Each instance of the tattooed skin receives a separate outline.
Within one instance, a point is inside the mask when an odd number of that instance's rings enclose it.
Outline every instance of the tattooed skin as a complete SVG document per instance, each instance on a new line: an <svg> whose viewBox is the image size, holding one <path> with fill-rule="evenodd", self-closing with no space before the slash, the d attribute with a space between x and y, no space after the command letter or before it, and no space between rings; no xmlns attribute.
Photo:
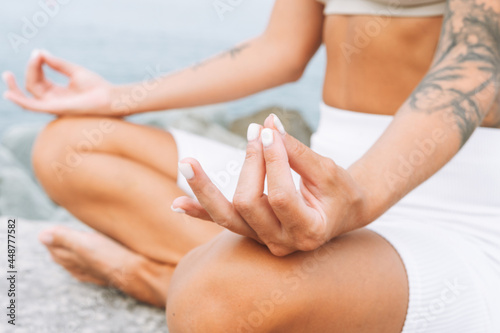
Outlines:
<svg viewBox="0 0 500 333"><path fill-rule="evenodd" d="M484 119L482 124L480 126L494 128L499 128L500 130L500 93L498 93L494 104Z"/></svg>
<svg viewBox="0 0 500 333"><path fill-rule="evenodd" d="M230 56L232 60L233 59L237 57L242 51L250 46L250 43L244 43L218 55L211 59L206 60L197 64L192 67L193 70L197 70L202 67L206 65L208 63L216 59L225 58L223 57Z"/></svg>
<svg viewBox="0 0 500 333"><path fill-rule="evenodd" d="M460 132L462 145L466 142L475 129L480 125L492 106L500 86L500 0L448 0L446 13L444 18L440 41L431 69L410 97L409 104L411 110L430 114L438 112L447 112L451 114Z"/></svg>

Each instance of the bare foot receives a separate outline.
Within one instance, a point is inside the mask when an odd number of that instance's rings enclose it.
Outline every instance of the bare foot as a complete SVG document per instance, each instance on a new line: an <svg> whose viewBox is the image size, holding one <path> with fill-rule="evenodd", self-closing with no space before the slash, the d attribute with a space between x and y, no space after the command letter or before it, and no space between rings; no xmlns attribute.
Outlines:
<svg viewBox="0 0 500 333"><path fill-rule="evenodd" d="M39 239L48 249L54 261L62 266L77 279L83 282L88 282L103 286L107 285L116 287L129 295L149 304L161 307L165 307L168 286L175 267L171 265L156 262L137 254L115 241L99 233L78 231L60 226L41 231Z"/></svg>

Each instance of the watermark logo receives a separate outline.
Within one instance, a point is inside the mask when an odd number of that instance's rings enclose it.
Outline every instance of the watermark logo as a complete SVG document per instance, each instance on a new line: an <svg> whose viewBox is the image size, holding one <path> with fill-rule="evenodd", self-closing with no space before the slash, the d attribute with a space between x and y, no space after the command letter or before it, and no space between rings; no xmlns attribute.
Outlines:
<svg viewBox="0 0 500 333"><path fill-rule="evenodd" d="M351 63L352 59L351 59L354 54L360 54L362 50L370 45L372 40L380 35L385 28L390 24L392 18L402 11L401 0L393 0L388 3L386 7L380 11L361 27L356 27L354 33L353 39L351 43L345 42L340 43L339 47L344 57L349 64Z"/></svg>
<svg viewBox="0 0 500 333"><path fill-rule="evenodd" d="M212 4L216 13L221 21L224 21L227 14L228 13L232 12L242 4L244 0L215 0Z"/></svg>
<svg viewBox="0 0 500 333"><path fill-rule="evenodd" d="M122 93L118 96L114 96L111 103L112 112L116 115L128 115L133 108L135 108L148 97L149 93L159 87L162 80L162 76L167 74L160 69L160 65L158 65L154 68L148 66L146 69L147 74L142 82L134 85L126 92Z"/></svg>
<svg viewBox="0 0 500 333"><path fill-rule="evenodd" d="M63 5L64 6L71 2L71 0L40 0L38 3L39 9L31 17L23 16L21 19L22 25L20 33L10 32L7 34L7 38L12 49L17 53L19 52L21 47L27 44L38 35L41 30L47 26L51 19L55 18L59 13Z"/></svg>
<svg viewBox="0 0 500 333"><path fill-rule="evenodd" d="M90 152L104 142L105 135L112 133L115 129L115 124L109 120L101 120L96 128L90 129L85 129L81 132L84 139L80 140L76 146L66 145L66 153L64 163L60 161L54 161L51 163L51 167L59 181L62 182L64 178L63 177L66 173L71 173L83 163L85 155L83 154Z"/></svg>
<svg viewBox="0 0 500 333"><path fill-rule="evenodd" d="M456 302L460 300L459 299L468 288L467 285L462 284L456 277L453 281L448 280L444 281L444 287L436 297L428 303L428 305L421 311L415 314L410 320L416 327L415 332L425 332L430 324L434 321Z"/></svg>

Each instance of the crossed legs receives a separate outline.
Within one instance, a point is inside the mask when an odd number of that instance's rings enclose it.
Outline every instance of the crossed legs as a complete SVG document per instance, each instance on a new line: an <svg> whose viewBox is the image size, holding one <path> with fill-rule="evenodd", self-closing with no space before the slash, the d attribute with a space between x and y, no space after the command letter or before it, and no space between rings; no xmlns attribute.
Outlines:
<svg viewBox="0 0 500 333"><path fill-rule="evenodd" d="M65 117L51 122L39 136L33 150L33 163L36 175L50 197L98 233L82 233L59 227L42 233L40 237L48 247L54 259L80 280L104 284L112 284L143 301L164 307L170 275L181 258L193 248L208 241L221 231L219 226L172 212L170 206L173 199L184 194L176 185L178 158L174 139L169 133L152 128L133 124L115 118Z"/></svg>
<svg viewBox="0 0 500 333"><path fill-rule="evenodd" d="M216 225L171 212L170 205L173 199L183 193L176 185L178 156L174 139L166 132L125 122L119 119L66 117L58 119L47 126L38 139L34 148L33 159L36 175L51 198L95 230L91 234L60 227L45 231L40 236L55 260L81 281L114 285L134 297L157 306L166 306L170 332L400 332L404 322L408 301L408 284L405 269L396 251L380 236L368 230L357 230L334 240L315 252L293 254L284 258L275 257L259 244L228 232L224 232Z"/></svg>

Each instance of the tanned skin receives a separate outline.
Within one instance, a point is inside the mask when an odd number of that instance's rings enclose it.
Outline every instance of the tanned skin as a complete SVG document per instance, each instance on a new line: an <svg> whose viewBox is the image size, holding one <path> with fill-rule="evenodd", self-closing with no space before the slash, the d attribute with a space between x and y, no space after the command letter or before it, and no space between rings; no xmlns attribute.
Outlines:
<svg viewBox="0 0 500 333"><path fill-rule="evenodd" d="M458 152L478 126L500 128L499 98L500 60L500 2L496 0L447 0L445 16L419 18L323 15L323 5L313 0L277 0L268 27L264 33L227 52L189 68L161 77L155 87L140 101L130 100L132 90L145 82L117 87L82 67L45 53L35 54L28 64L26 86L31 95L27 97L16 84L12 73L3 75L9 87L5 97L27 109L59 115L41 134L34 148L33 161L36 175L51 198L94 229L96 233L84 233L60 227L45 231L40 237L55 260L81 281L112 285L145 302L166 308L170 332L234 332L253 311L272 296L277 305L258 327L258 332L400 332L405 320L408 302L408 281L404 265L395 249L378 235L364 228L407 194L439 170ZM346 170L300 145L289 135L275 141L283 144L263 151L261 141L249 142L246 164L258 173L266 158L285 148L291 163L301 169L300 161L309 161L308 172L330 186L318 188L318 193L346 193L342 201L331 201L326 227L278 242L267 242L274 236L256 208L265 201L242 196L236 206L195 191L204 206L193 206L186 216L174 213L167 208L183 193L177 186L177 145L169 133L125 122L120 116L157 110L180 108L229 101L298 80L322 42L328 51L323 95L324 103L339 108L366 113L395 115L391 125L366 154ZM53 167L54 162L65 163L69 151L78 150L86 132L98 128L104 119L113 129L99 144L86 149L82 164L61 176ZM278 182L268 204L283 213L289 213L291 220L278 220L283 227L292 222L306 230L311 221L301 220L303 206L295 204L296 198ZM408 177L398 176L399 156L408 156L416 147L415 142L431 138L439 132L440 143L432 154ZM364 46L346 56L341 45L355 45L357 31L371 22L385 19L383 29ZM261 229L250 227L254 239L226 231L221 226L235 229L237 218L247 221L261 221ZM42 69L45 64L70 77L69 87L59 87L47 80ZM299 269L315 258L315 252L300 252L304 245L322 250L314 275L305 273ZM236 219L205 221L195 214L212 211L213 216L229 207ZM189 184L196 190L204 180L202 168L190 159L195 175ZM299 277L290 290L282 290L284 277L291 272ZM269 118L264 126L277 132ZM289 171L283 162L280 175Z"/></svg>

